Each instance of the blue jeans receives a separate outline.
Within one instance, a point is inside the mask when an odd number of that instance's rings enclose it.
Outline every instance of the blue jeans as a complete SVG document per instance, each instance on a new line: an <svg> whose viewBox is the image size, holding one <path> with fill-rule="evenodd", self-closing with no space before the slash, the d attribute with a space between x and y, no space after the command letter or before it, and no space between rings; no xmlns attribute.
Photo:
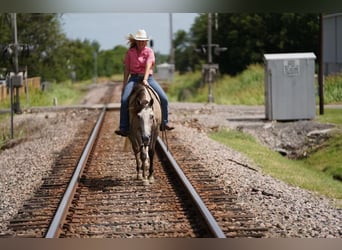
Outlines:
<svg viewBox="0 0 342 250"><path fill-rule="evenodd" d="M128 81L123 91L121 99L120 116L120 124L119 129L125 131L129 131L129 110L128 112L129 104L129 97L132 91L135 84L139 79L139 77L137 76L131 76ZM164 91L159 84L155 80L154 78L151 74L148 79L148 82L151 87L156 91L159 96L161 102L162 116L163 124L166 125L168 124L168 100L167 96Z"/></svg>

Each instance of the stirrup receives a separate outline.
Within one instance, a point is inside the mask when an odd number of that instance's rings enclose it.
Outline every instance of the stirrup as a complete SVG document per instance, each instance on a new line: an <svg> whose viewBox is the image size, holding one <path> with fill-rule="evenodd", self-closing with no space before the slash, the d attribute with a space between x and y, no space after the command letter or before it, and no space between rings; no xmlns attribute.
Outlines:
<svg viewBox="0 0 342 250"><path fill-rule="evenodd" d="M130 132L121 130L116 130L115 132L116 134L121 136L126 137L130 134L128 133Z"/></svg>
<svg viewBox="0 0 342 250"><path fill-rule="evenodd" d="M174 127L168 125L162 124L160 126L160 131L163 131L168 130L169 131L174 129Z"/></svg>

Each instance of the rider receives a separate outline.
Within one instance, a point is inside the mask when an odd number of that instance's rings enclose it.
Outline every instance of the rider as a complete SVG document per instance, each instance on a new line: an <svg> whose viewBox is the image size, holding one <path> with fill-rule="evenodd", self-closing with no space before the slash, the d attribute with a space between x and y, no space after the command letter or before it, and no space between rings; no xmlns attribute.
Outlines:
<svg viewBox="0 0 342 250"><path fill-rule="evenodd" d="M123 87L121 98L120 117L120 123L119 130L116 130L115 133L122 136L128 136L129 132L129 114L128 110L129 102L129 97L133 89L135 83L140 82L147 86L151 86L157 93L161 101L162 119L161 130L171 130L175 128L168 124L168 99L165 93L159 84L155 80L153 76L153 67L155 63L155 56L153 51L150 47L146 47L147 43L150 39L147 35L146 31L140 28L135 35L131 34L128 37L129 49L126 54L124 61L125 69L124 68Z"/></svg>

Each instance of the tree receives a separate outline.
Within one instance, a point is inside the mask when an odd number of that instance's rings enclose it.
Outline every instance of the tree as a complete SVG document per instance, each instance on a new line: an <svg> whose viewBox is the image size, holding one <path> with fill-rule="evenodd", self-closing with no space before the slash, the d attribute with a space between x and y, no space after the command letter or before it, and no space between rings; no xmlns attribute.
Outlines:
<svg viewBox="0 0 342 250"><path fill-rule="evenodd" d="M249 65L255 63L262 63L264 53L277 53L302 52L309 51L318 54L319 50L319 14L275 13L268 14L234 13L218 13L218 29L213 29L212 42L220 45L220 47L228 47L227 51L223 52L218 56L214 54L213 59L214 63L219 63L221 73L237 74L242 71ZM192 41L198 48L207 43L207 14L201 14L195 21L191 29ZM207 55L203 55L204 60Z"/></svg>
<svg viewBox="0 0 342 250"><path fill-rule="evenodd" d="M196 53L195 51L195 47L192 42L191 35L187 34L184 30L180 30L176 32L174 41L173 41L175 49L175 69L181 73L181 74L190 71L194 70L197 64L198 66L199 63L199 57Z"/></svg>
<svg viewBox="0 0 342 250"><path fill-rule="evenodd" d="M119 45L110 50L101 51L99 55L98 68L99 66L99 75L109 77L115 74L122 74L123 72L123 64L125 53L127 52L127 48L123 46Z"/></svg>
<svg viewBox="0 0 342 250"><path fill-rule="evenodd" d="M19 44L29 44L33 49L28 57L19 56L19 66L23 67L27 66L29 76L42 76L42 78L49 78L53 76L54 79L61 79L65 78L65 73L60 70L60 65L66 64L62 54L57 52L61 52L61 48L66 40L65 36L61 31L59 19L60 15L56 14L35 13L31 14L23 13L17 13L17 35ZM3 47L13 43L13 29L10 14L0 14L0 16L2 21L0 25L1 31L0 43ZM13 70L13 68L8 57L2 55L0 59L0 66L8 68L8 70Z"/></svg>
<svg viewBox="0 0 342 250"><path fill-rule="evenodd" d="M266 32L265 29L266 25L261 15L257 14L224 14L219 16L219 27L214 36L215 41L222 46L227 47L228 50L220 54L221 55L213 58L219 63L221 72L232 74L235 74L245 69L248 65L262 60L262 53L264 46L264 37Z"/></svg>

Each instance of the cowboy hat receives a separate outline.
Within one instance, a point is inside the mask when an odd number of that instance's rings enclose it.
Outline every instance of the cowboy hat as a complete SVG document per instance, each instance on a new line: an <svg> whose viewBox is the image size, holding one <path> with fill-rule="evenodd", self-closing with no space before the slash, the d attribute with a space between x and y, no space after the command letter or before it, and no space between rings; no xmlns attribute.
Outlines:
<svg viewBox="0 0 342 250"><path fill-rule="evenodd" d="M142 41L147 41L151 39L147 36L147 35L146 31L143 29L139 29L134 36L133 34L132 36L135 40Z"/></svg>

